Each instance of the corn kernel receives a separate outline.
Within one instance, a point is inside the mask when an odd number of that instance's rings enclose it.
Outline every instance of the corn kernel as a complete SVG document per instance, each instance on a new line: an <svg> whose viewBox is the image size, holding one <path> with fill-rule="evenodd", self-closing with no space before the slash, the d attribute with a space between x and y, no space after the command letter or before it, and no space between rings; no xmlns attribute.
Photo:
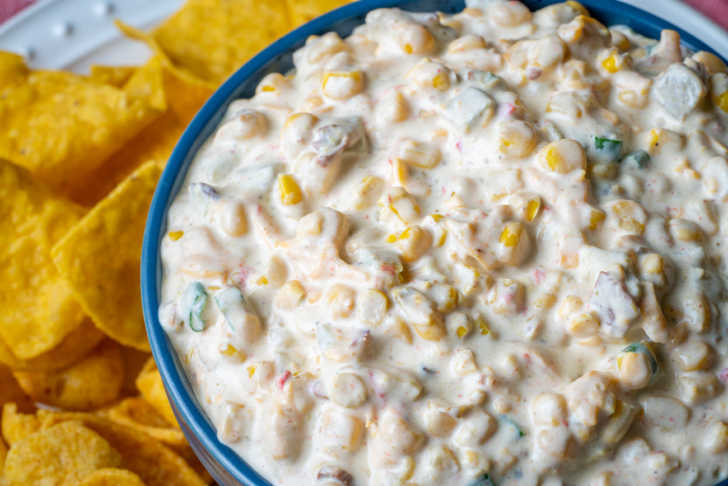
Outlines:
<svg viewBox="0 0 728 486"><path fill-rule="evenodd" d="M386 333L390 335L403 341L408 344L412 344L412 335L411 331L409 327L403 320L398 319L387 329Z"/></svg>
<svg viewBox="0 0 728 486"><path fill-rule="evenodd" d="M299 280L290 280L284 284L275 296L275 304L280 307L286 310L291 310L298 306L302 302L305 297L305 289Z"/></svg>
<svg viewBox="0 0 728 486"><path fill-rule="evenodd" d="M481 316L480 316L476 319L475 323L481 335L486 335L490 334L490 328L485 318Z"/></svg>
<svg viewBox="0 0 728 486"><path fill-rule="evenodd" d="M410 43L405 43L403 47L404 52L407 54L411 54L415 51Z"/></svg>
<svg viewBox="0 0 728 486"><path fill-rule="evenodd" d="M280 174L278 177L278 187L280 195L281 203L285 205L294 205L300 203L302 200L302 193L298 184L292 175L288 174Z"/></svg>
<svg viewBox="0 0 728 486"><path fill-rule="evenodd" d="M569 0L564 3L577 12L581 15L585 16L589 16L590 15L587 9L580 3L576 1L572 0Z"/></svg>
<svg viewBox="0 0 728 486"><path fill-rule="evenodd" d="M617 219L617 224L619 228L625 231L641 235L644 231L647 217L645 212L639 204L633 201L627 200L619 200L610 205L611 211Z"/></svg>
<svg viewBox="0 0 728 486"><path fill-rule="evenodd" d="M685 242L702 242L704 239L704 234L702 230L698 225L687 220L676 218L678 219L671 219L669 225L671 233L677 240Z"/></svg>
<svg viewBox="0 0 728 486"><path fill-rule="evenodd" d="M441 153L437 147L410 139L405 139L400 143L398 153L398 159L410 165L425 169L431 169L437 166L441 159Z"/></svg>
<svg viewBox="0 0 728 486"><path fill-rule="evenodd" d="M549 309L555 304L556 300L556 295L550 292L544 294L537 297L534 302L534 306L539 309L544 310Z"/></svg>
<svg viewBox="0 0 728 486"><path fill-rule="evenodd" d="M249 378L252 378L255 374L256 370L256 366L252 365L247 367L247 370Z"/></svg>
<svg viewBox="0 0 728 486"><path fill-rule="evenodd" d="M526 221L531 222L535 220L539 213L541 208L541 200L537 195L535 198L528 201L526 205Z"/></svg>
<svg viewBox="0 0 728 486"><path fill-rule="evenodd" d="M266 285L268 285L269 282L267 278L268 277L262 276L256 281L256 284L261 286Z"/></svg>
<svg viewBox="0 0 728 486"><path fill-rule="evenodd" d="M573 336L582 337L587 337L596 334L599 328L599 321L597 316L589 312L584 312L576 315L569 319L567 326L567 332Z"/></svg>
<svg viewBox="0 0 728 486"><path fill-rule="evenodd" d="M356 210L363 210L371 206L379 197L384 187L384 182L378 177L369 175L364 177L360 183L357 191L354 206Z"/></svg>
<svg viewBox="0 0 728 486"><path fill-rule="evenodd" d="M498 134L499 140L499 148L500 152L510 157L522 158L528 156L533 150L537 141L536 136L530 126L526 123L520 120L514 120L504 123L501 127Z"/></svg>
<svg viewBox="0 0 728 486"><path fill-rule="evenodd" d="M168 234L169 238L173 241L178 241L184 234L184 232L180 230L176 231L170 231Z"/></svg>
<svg viewBox="0 0 728 486"><path fill-rule="evenodd" d="M357 311L360 319L365 323L376 326L383 320L389 308L389 301L386 295L380 291L375 289L371 289L361 293L357 297Z"/></svg>
<svg viewBox="0 0 728 486"><path fill-rule="evenodd" d="M596 230L603 222L606 218L606 213L599 209L593 209L592 207L590 214L589 220L589 224L588 228L591 230Z"/></svg>
<svg viewBox="0 0 728 486"><path fill-rule="evenodd" d="M664 273L664 261L661 255L654 253L650 253L643 256L639 261L641 272L647 274L658 275Z"/></svg>
<svg viewBox="0 0 728 486"><path fill-rule="evenodd" d="M615 73L619 71L621 67L621 60L617 59L617 54L613 52L601 62L602 67L610 73Z"/></svg>
<svg viewBox="0 0 728 486"><path fill-rule="evenodd" d="M504 226L498 241L508 248L512 248L517 246L520 240L522 231L522 227L516 223L509 223Z"/></svg>
<svg viewBox="0 0 728 486"><path fill-rule="evenodd" d="M362 72L358 71L350 72L328 72L324 75L322 83L322 90L324 94L330 98L341 100L347 99L362 92L364 88L364 78Z"/></svg>
<svg viewBox="0 0 728 486"><path fill-rule="evenodd" d="M406 188L409 177L409 169L406 162L399 158L397 158L392 161L392 170L394 185L404 187Z"/></svg>
<svg viewBox="0 0 728 486"><path fill-rule="evenodd" d="M463 338L469 333L469 329L465 326L459 326L456 330L456 334L458 338Z"/></svg>
<svg viewBox="0 0 728 486"><path fill-rule="evenodd" d="M396 238L396 243L400 251L405 262L411 262L416 260L429 250L432 245L432 236L430 232L418 226L413 226L406 229Z"/></svg>
<svg viewBox="0 0 728 486"><path fill-rule="evenodd" d="M558 316L562 319L566 319L579 310L583 307L583 302L581 298L575 295L568 295L559 307L558 312Z"/></svg>
<svg viewBox="0 0 728 486"><path fill-rule="evenodd" d="M438 223L442 221L443 217L441 214L437 213L434 213L430 215L433 220L437 223Z"/></svg>
<svg viewBox="0 0 728 486"><path fill-rule="evenodd" d="M716 103L719 108L725 112L728 112L728 91L721 93L717 98L717 103Z"/></svg>
<svg viewBox="0 0 728 486"><path fill-rule="evenodd" d="M346 318L351 315L355 306L356 292L351 288L342 284L334 284L329 290L327 294L327 301L330 307L333 317L338 318Z"/></svg>
<svg viewBox="0 0 728 486"><path fill-rule="evenodd" d="M584 170L586 166L586 156L582 147L578 142L570 139L563 139L553 142L542 148L540 154L540 160L543 167L558 173L568 173L577 170Z"/></svg>

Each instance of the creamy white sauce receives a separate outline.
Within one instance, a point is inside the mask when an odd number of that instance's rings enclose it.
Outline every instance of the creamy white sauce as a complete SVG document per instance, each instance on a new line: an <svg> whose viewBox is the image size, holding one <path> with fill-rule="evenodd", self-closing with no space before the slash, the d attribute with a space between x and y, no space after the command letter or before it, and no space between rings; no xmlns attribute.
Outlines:
<svg viewBox="0 0 728 486"><path fill-rule="evenodd" d="M711 484L728 475L728 366L725 244L728 231L728 167L726 141L728 78L718 59L681 50L676 33L664 32L659 43L620 28L605 29L573 1L530 12L518 2L477 2L454 16L374 10L347 40L332 34L311 38L294 56L295 72L265 77L252 99L234 101L220 127L199 152L168 214L168 234L161 243L164 272L160 317L220 438L276 485L358 485L595 485Z"/></svg>

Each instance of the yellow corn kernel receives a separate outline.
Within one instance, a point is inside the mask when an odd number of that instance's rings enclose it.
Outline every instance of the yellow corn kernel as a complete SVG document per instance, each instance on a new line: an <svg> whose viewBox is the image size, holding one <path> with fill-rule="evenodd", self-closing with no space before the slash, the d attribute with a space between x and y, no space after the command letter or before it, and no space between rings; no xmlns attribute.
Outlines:
<svg viewBox="0 0 728 486"><path fill-rule="evenodd" d="M180 239L184 234L184 232L180 230L176 231L171 231L167 234L172 241L176 241Z"/></svg>
<svg viewBox="0 0 728 486"><path fill-rule="evenodd" d="M647 274L658 275L664 273L664 261L661 255L657 253L650 253L643 256L639 261L640 269L642 273Z"/></svg>
<svg viewBox="0 0 728 486"><path fill-rule="evenodd" d="M349 98L362 92L364 88L364 79L363 74L359 71L352 71L350 72L328 72L324 75L322 83L322 92L330 98L341 100Z"/></svg>
<svg viewBox="0 0 728 486"><path fill-rule="evenodd" d="M588 228L591 230L596 230L603 222L606 218L606 213L600 209L596 209L592 208L590 214L589 220L589 224Z"/></svg>
<svg viewBox="0 0 728 486"><path fill-rule="evenodd" d="M573 336L582 337L587 337L596 334L599 328L599 320L595 315L589 312L582 312L569 319L567 325L567 332Z"/></svg>
<svg viewBox="0 0 728 486"><path fill-rule="evenodd" d="M437 147L410 139L405 139L399 144L398 158L394 160L400 160L410 165L425 169L431 169L437 166L441 159L441 153Z"/></svg>
<svg viewBox="0 0 728 486"><path fill-rule="evenodd" d="M404 52L407 54L411 54L415 51L410 43L405 43L403 47Z"/></svg>
<svg viewBox="0 0 728 486"><path fill-rule="evenodd" d="M461 339L465 337L470 331L466 326L462 325L456 329L456 333L457 337Z"/></svg>
<svg viewBox="0 0 728 486"><path fill-rule="evenodd" d="M490 328L486 320L483 316L479 316L476 320L475 323L481 335L486 335L490 334Z"/></svg>
<svg viewBox="0 0 728 486"><path fill-rule="evenodd" d="M544 310L550 309L554 305L556 301L556 295L550 292L547 292L537 297L534 302L534 306L539 309Z"/></svg>
<svg viewBox="0 0 728 486"><path fill-rule="evenodd" d="M379 198L384 187L384 182L380 177L370 175L364 177L360 183L357 192L354 207L358 210L363 210L371 206Z"/></svg>
<svg viewBox="0 0 728 486"><path fill-rule="evenodd" d="M244 361L248 358L245 352L238 349L232 345L228 343L225 347L220 349L221 354L230 358L234 358L240 361Z"/></svg>
<svg viewBox="0 0 728 486"><path fill-rule="evenodd" d="M289 80L279 73L271 73L262 80L258 86L256 90L257 92L268 93L274 92L288 84Z"/></svg>
<svg viewBox="0 0 728 486"><path fill-rule="evenodd" d="M445 328L442 319L439 314L435 314L433 313L427 322L417 323L412 323L412 326L417 334L423 339L431 341L438 341L445 336Z"/></svg>
<svg viewBox="0 0 728 486"><path fill-rule="evenodd" d="M408 344L412 344L412 335L411 331L409 327L403 320L398 319L387 329L386 333L396 338L400 339Z"/></svg>
<svg viewBox="0 0 728 486"><path fill-rule="evenodd" d="M548 148L545 154L546 163L550 169L556 171L562 164L562 158L554 146Z"/></svg>
<svg viewBox="0 0 728 486"><path fill-rule="evenodd" d="M537 141L536 136L530 126L526 123L520 120L514 120L504 124L501 128L498 135L500 152L511 157L522 158L528 156L533 150Z"/></svg>
<svg viewBox="0 0 728 486"><path fill-rule="evenodd" d="M256 371L256 366L252 365L247 367L247 370L249 378L252 378L254 375Z"/></svg>
<svg viewBox="0 0 728 486"><path fill-rule="evenodd" d="M409 177L409 169L406 162L399 158L395 158L392 162L392 170L394 185L406 187Z"/></svg>
<svg viewBox="0 0 728 486"><path fill-rule="evenodd" d="M582 4L578 2L573 0L570 0L565 2L568 6L577 12L581 15L588 17L590 15L588 11Z"/></svg>
<svg viewBox="0 0 728 486"><path fill-rule="evenodd" d="M447 90L450 86L450 83L448 77L442 73L438 73L438 74L434 76L432 80L432 84L433 88L443 91Z"/></svg>
<svg viewBox="0 0 728 486"><path fill-rule="evenodd" d="M406 229L396 237L395 241L400 251L405 262L411 262L416 260L429 250L432 245L432 236L430 232L418 226L413 226Z"/></svg>
<svg viewBox="0 0 728 486"><path fill-rule="evenodd" d="M539 213L541 208L541 201L540 197L536 196L535 198L529 200L526 205L526 221L531 222L535 220Z"/></svg>
<svg viewBox="0 0 728 486"><path fill-rule="evenodd" d="M269 281L266 276L261 276L256 282L256 284L261 286L266 285L268 285Z"/></svg>
<svg viewBox="0 0 728 486"><path fill-rule="evenodd" d="M583 302L581 298L575 295L568 295L563 301L559 307L558 312L558 316L562 319L566 319L576 312L580 310L583 306Z"/></svg>
<svg viewBox="0 0 728 486"><path fill-rule="evenodd" d="M357 297L357 310L359 318L364 322L371 325L376 326L380 324L384 318L389 308L390 303L387 295L379 290L371 289L366 291L359 293Z"/></svg>
<svg viewBox="0 0 728 486"><path fill-rule="evenodd" d="M505 246L509 248L513 248L517 246L520 240L522 233L523 229L521 225L516 222L508 222L504 227L499 238L499 242Z"/></svg>
<svg viewBox="0 0 728 486"><path fill-rule="evenodd" d="M346 318L350 316L355 306L356 292L351 288L342 284L334 284L329 290L327 294L327 301L330 307L332 314L336 318Z"/></svg>
<svg viewBox="0 0 728 486"><path fill-rule="evenodd" d="M420 218L421 210L415 199L405 190L400 187L395 187L381 198L378 205L384 209L388 210L392 213L404 224L410 224Z"/></svg>
<svg viewBox="0 0 728 486"><path fill-rule="evenodd" d="M294 205L300 203L302 200L302 192L297 182L291 174L280 174L278 177L278 187L280 195L281 203L285 205Z"/></svg>
<svg viewBox="0 0 728 486"><path fill-rule="evenodd" d="M702 230L698 225L687 220L679 219L672 219L669 224L672 235L679 241L688 242L702 242L704 239L704 234Z"/></svg>
<svg viewBox="0 0 728 486"><path fill-rule="evenodd" d="M276 295L275 300L276 305L286 310L291 310L298 306L302 302L305 297L305 289L299 280L288 280L281 288Z"/></svg>
<svg viewBox="0 0 728 486"><path fill-rule="evenodd" d="M430 215L433 220L437 223L439 223L441 220L442 222L443 217L441 214L437 213L434 213Z"/></svg>
<svg viewBox="0 0 728 486"><path fill-rule="evenodd" d="M584 170L586 166L586 156L582 147L579 143L574 140L568 139L561 139L550 143L541 150L539 159L544 167L552 171L559 173L569 173L575 170Z"/></svg>
<svg viewBox="0 0 728 486"><path fill-rule="evenodd" d="M726 91L718 95L716 105L722 110L726 112L728 112L728 91Z"/></svg>
<svg viewBox="0 0 728 486"><path fill-rule="evenodd" d="M476 49L483 49L487 47L483 38L477 35L467 34L454 40L448 45L447 52L450 53L456 53Z"/></svg>
<svg viewBox="0 0 728 486"><path fill-rule="evenodd" d="M612 52L611 54L604 59L601 63L602 67L610 73L614 73L618 72L621 68L622 62L618 57L616 53Z"/></svg>
<svg viewBox="0 0 728 486"><path fill-rule="evenodd" d="M633 233L641 235L644 232L646 220L646 214L639 204L629 200L621 200L613 203L611 209L617 219L617 224L620 229Z"/></svg>

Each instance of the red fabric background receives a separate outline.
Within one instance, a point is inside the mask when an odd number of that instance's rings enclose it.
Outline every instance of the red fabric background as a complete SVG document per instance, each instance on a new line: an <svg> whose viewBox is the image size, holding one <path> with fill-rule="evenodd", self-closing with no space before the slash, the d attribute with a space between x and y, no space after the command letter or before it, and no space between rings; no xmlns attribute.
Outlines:
<svg viewBox="0 0 728 486"><path fill-rule="evenodd" d="M689 4L701 11L715 22L727 29L728 29L728 0L684 0ZM24 8L33 3L36 0L0 0L0 24Z"/></svg>

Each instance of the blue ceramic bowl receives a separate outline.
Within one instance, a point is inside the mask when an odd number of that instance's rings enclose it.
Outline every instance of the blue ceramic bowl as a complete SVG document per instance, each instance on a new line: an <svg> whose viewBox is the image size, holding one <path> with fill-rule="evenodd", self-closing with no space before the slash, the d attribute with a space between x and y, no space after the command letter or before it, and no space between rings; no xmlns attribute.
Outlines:
<svg viewBox="0 0 728 486"><path fill-rule="evenodd" d="M177 419L192 447L203 464L220 485L270 486L269 482L254 470L230 448L217 439L215 429L198 404L175 352L158 319L159 292L162 275L159 250L161 238L165 233L167 210L183 182L189 166L203 142L211 135L232 101L254 95L256 85L266 75L272 72L285 72L293 68L292 53L302 46L309 36L334 31L343 36L349 35L355 27L363 23L366 14L372 10L385 7L397 7L412 11L438 11L454 13L464 9L464 0L360 0L333 11L306 24L273 43L239 69L212 95L192 121L177 144L162 175L150 208L144 237L141 270L141 287L146 328L151 348ZM690 34L671 24L634 7L612 0L580 0L598 20L607 25L624 24L649 37L658 38L661 30L667 28L679 31L684 45L694 50L715 51ZM561 0L521 0L533 11ZM727 479L716 486L728 486Z"/></svg>

